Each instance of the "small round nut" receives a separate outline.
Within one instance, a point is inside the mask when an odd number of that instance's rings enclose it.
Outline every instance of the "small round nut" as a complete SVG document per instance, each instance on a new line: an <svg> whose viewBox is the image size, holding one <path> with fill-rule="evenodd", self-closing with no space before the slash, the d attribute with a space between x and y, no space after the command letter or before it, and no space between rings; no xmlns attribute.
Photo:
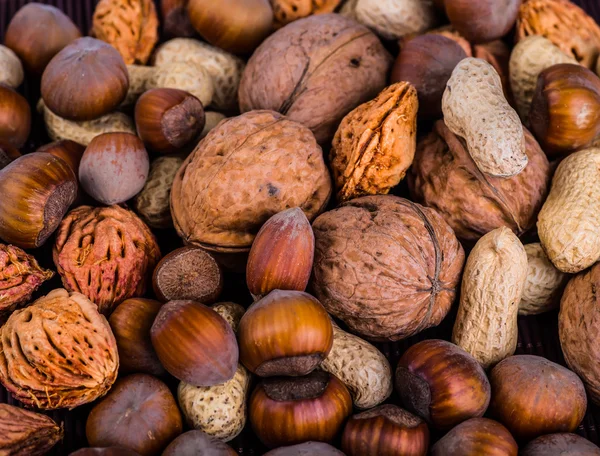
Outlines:
<svg viewBox="0 0 600 456"><path fill-rule="evenodd" d="M22 64L17 55L9 48L3 45L0 45L0 83L7 85L13 88L20 86L24 78L24 73Z"/></svg>

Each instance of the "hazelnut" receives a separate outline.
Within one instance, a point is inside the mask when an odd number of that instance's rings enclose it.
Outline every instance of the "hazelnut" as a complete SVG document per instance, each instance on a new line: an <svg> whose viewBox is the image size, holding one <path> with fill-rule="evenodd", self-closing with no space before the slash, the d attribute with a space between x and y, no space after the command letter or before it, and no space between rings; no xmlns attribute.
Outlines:
<svg viewBox="0 0 600 456"><path fill-rule="evenodd" d="M264 454L264 456L310 456L314 455L325 456L346 456L334 447L326 443L320 442L306 442L300 444L282 447L270 451Z"/></svg>
<svg viewBox="0 0 600 456"><path fill-rule="evenodd" d="M187 11L187 6L190 0L161 0L160 4L163 21L163 31L167 37L192 37L196 34L195 30L192 26Z"/></svg>
<svg viewBox="0 0 600 456"><path fill-rule="evenodd" d="M10 163L21 156L18 150L12 146L8 144L4 144L0 143L0 171Z"/></svg>
<svg viewBox="0 0 600 456"><path fill-rule="evenodd" d="M27 140L30 132L31 124L31 111L27 100L13 89L0 83L0 142L4 143L17 149L22 147Z"/></svg>
<svg viewBox="0 0 600 456"><path fill-rule="evenodd" d="M218 456L236 456L238 453L222 441L212 437L201 431L197 430L193 430L182 434L170 443L160 456L193 456L197 455Z"/></svg>
<svg viewBox="0 0 600 456"><path fill-rule="evenodd" d="M76 175L78 174L79 166L82 157L85 150L85 147L71 140L60 140L45 145L39 148L36 152L45 152L60 158L64 160L70 167Z"/></svg>
<svg viewBox="0 0 600 456"><path fill-rule="evenodd" d="M82 448L70 454L69 456L139 456L139 453L125 448L119 447L101 447L91 448Z"/></svg>
<svg viewBox="0 0 600 456"><path fill-rule="evenodd" d="M478 0L476 3L471 0L445 0L444 3L446 13L451 23L461 35L471 42L476 43L486 43L500 38L507 34L516 22L521 4L521 0L508 0L504 1L492 0Z"/></svg>
<svg viewBox="0 0 600 456"><path fill-rule="evenodd" d="M575 434L569 433L558 433L541 436L537 438L529 443L521 452L521 456L600 456L600 448L585 438Z"/></svg>
<svg viewBox="0 0 600 456"><path fill-rule="evenodd" d="M508 430L498 422L485 418L471 418L455 427L449 432L432 447L431 456L479 456L483 455L496 456L517 456L518 452L518 446L514 439Z"/></svg>

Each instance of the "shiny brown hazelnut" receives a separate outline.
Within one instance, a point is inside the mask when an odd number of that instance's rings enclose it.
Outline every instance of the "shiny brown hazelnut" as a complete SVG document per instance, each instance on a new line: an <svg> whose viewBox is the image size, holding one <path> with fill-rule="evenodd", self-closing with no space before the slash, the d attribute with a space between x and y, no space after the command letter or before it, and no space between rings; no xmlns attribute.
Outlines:
<svg viewBox="0 0 600 456"><path fill-rule="evenodd" d="M238 347L235 335L230 325L216 312L210 308L200 303L192 301L170 301L162 306L151 328L151 341L162 364L169 373L178 379L195 386L211 386L223 383L234 377L238 363Z"/></svg>
<svg viewBox="0 0 600 456"><path fill-rule="evenodd" d="M192 300L206 304L214 303L221 293L223 286L223 274L219 265L213 256L200 248L188 247L182 247L168 254L159 262L154 271L153 278L153 287L156 295L161 301L182 300Z"/></svg>
<svg viewBox="0 0 600 456"><path fill-rule="evenodd" d="M582 66L574 64L558 64L544 70L539 76L531 107L529 117L532 131L540 143L545 152L550 156L563 156L588 146L600 132L600 79L593 72Z"/></svg>
<svg viewBox="0 0 600 456"><path fill-rule="evenodd" d="M0 170L7 166L10 163L21 156L18 150L14 147L8 144L4 144L0 143Z"/></svg>
<svg viewBox="0 0 600 456"><path fill-rule="evenodd" d="M432 447L431 456L517 456L518 452L518 446L514 439L508 430L498 422L485 418L472 418L455 427L449 432Z"/></svg>
<svg viewBox="0 0 600 456"><path fill-rule="evenodd" d="M521 452L521 456L600 456L600 448L585 438L575 434L569 433L558 433L541 436L537 438L529 443Z"/></svg>
<svg viewBox="0 0 600 456"><path fill-rule="evenodd" d="M171 442L164 451L161 456L200 456L204 455L211 456L236 456L238 453L225 443L199 430L191 430L181 435Z"/></svg>
<svg viewBox="0 0 600 456"><path fill-rule="evenodd" d="M0 204L0 238L9 243L25 249L38 247L45 243L59 225L65 214L77 195L77 178L66 162L59 158L46 153L31 153L18 158L0 171L0 195L2 195L2 204Z"/></svg>
<svg viewBox="0 0 600 456"><path fill-rule="evenodd" d="M308 441L300 444L282 447L270 451L264 454L264 456L311 456L315 455L324 456L346 456L341 451L326 443L320 442L312 442Z"/></svg>
<svg viewBox="0 0 600 456"><path fill-rule="evenodd" d="M169 37L193 37L196 33L195 29L192 26L187 11L187 6L190 0L160 0L160 4L163 21L163 32Z"/></svg>
<svg viewBox="0 0 600 456"><path fill-rule="evenodd" d="M139 453L125 448L119 447L97 447L93 448L82 448L70 454L69 456L139 456Z"/></svg>
<svg viewBox="0 0 600 456"><path fill-rule="evenodd" d="M573 432L583 420L587 407L587 399L583 383L575 373L542 357L530 355L516 355L505 359L495 366L490 375L490 381L492 389L491 414L508 428L517 440L530 440L541 435L557 432Z"/></svg>
<svg viewBox="0 0 600 456"><path fill-rule="evenodd" d="M426 423L416 416L394 405L383 405L352 416L347 422L342 435L342 449L349 456L391 456L395 455L414 456L426 456L429 443L429 431Z"/></svg>
<svg viewBox="0 0 600 456"><path fill-rule="evenodd" d="M22 7L12 18L6 31L5 40L5 45L13 50L21 60L28 71L41 75L49 61L61 50L70 43L81 36L81 32L68 16L59 9L53 6L32 2Z"/></svg>
<svg viewBox="0 0 600 456"><path fill-rule="evenodd" d="M342 382L332 375L322 371L315 371L307 376L294 378L286 377L277 377L265 379L256 387L249 401L249 417L254 431L263 444L271 448L299 443L311 440L326 442L331 442L341 429L344 422L352 410L352 402L349 392Z"/></svg>
<svg viewBox="0 0 600 456"><path fill-rule="evenodd" d="M317 299L304 292L275 290L248 308L241 320L238 332L240 348L240 360L248 370L262 377L267 377L280 375L295 376L306 375L315 369L327 356L333 345L333 329L329 315Z"/></svg>
<svg viewBox="0 0 600 456"><path fill-rule="evenodd" d="M31 111L27 100L13 89L0 83L0 142L4 143L18 149L24 145L29 135L31 126Z"/></svg>
<svg viewBox="0 0 600 456"><path fill-rule="evenodd" d="M117 50L107 43L90 37L84 37L76 40L60 51L48 64L42 76L41 85L41 92L45 105L55 114L65 119L77 121L93 120L111 112L124 100L129 86L128 71L122 57Z"/></svg>
<svg viewBox="0 0 600 456"><path fill-rule="evenodd" d="M457 31L469 41L475 43L486 43L501 38L509 32L516 22L522 0L506 0L502 1L494 0L445 0L444 5L446 13L451 23Z"/></svg>
<svg viewBox="0 0 600 456"><path fill-rule="evenodd" d="M250 293L254 296L259 298L276 289L304 291L308 283L312 269L314 254L314 236L310 223L301 208L293 208L281 212L273 216L262 226L254 240L250 251L246 269L246 280Z"/></svg>
<svg viewBox="0 0 600 456"><path fill-rule="evenodd" d="M60 140L45 145L39 148L36 152L45 152L60 158L64 160L69 165L76 175L78 174L79 166L82 157L85 150L85 147L71 140Z"/></svg>
<svg viewBox="0 0 600 456"><path fill-rule="evenodd" d="M86 437L91 446L105 447L116 446L125 448L135 451L143 456L156 456L176 437L182 432L182 418L175 399L166 384L152 376L144 374L134 374L121 379L115 384L107 396L98 402L91 411L86 422Z"/></svg>
<svg viewBox="0 0 600 456"><path fill-rule="evenodd" d="M395 382L403 403L407 408L423 418L434 427L440 429L449 429L470 418L483 416L490 402L490 384L483 369L475 358L458 346L446 341L433 339L420 342L408 349L399 361Z"/></svg>

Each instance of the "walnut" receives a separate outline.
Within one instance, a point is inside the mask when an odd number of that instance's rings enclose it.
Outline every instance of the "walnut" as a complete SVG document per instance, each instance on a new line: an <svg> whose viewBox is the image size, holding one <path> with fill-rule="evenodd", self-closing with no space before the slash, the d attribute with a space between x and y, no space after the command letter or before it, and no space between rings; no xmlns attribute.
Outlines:
<svg viewBox="0 0 600 456"><path fill-rule="evenodd" d="M309 129L273 111L253 111L242 115L224 120L207 135L185 161L175 177L171 193L171 208L174 225L184 242L218 252L247 252L261 226L269 217L288 208L301 207L310 221L325 208L331 194L331 182L321 151Z"/></svg>
<svg viewBox="0 0 600 456"><path fill-rule="evenodd" d="M126 64L146 64L158 39L158 18L153 0L100 0L96 7L93 17L93 23L91 35L112 45L120 52Z"/></svg>
<svg viewBox="0 0 600 456"><path fill-rule="evenodd" d="M63 289L56 289L24 309L15 311L0 330L0 381L15 398L26 405L43 409L73 408L93 401L107 393L116 378L119 364L116 342L106 319L98 313L97 307L84 296L78 293L69 293Z"/></svg>
<svg viewBox="0 0 600 456"><path fill-rule="evenodd" d="M0 244L0 321L7 317L17 308L27 303L30 299L33 292L45 281L51 278L54 274L52 271L41 268L38 264L34 257L28 254L21 249L11 245Z"/></svg>
<svg viewBox="0 0 600 456"><path fill-rule="evenodd" d="M328 13L334 12L337 7L341 2L341 0L270 0L274 14L274 24L275 28L280 28L293 21L306 17L310 15Z"/></svg>
<svg viewBox="0 0 600 456"><path fill-rule="evenodd" d="M0 454L10 456L40 456L46 454L58 441L62 439L63 431L51 418L41 414L28 411L18 407L5 404L0 404Z"/></svg>
<svg viewBox="0 0 600 456"><path fill-rule="evenodd" d="M416 88L406 82L400 82L385 89L373 100L361 105L345 117L340 125L334 138L330 156L330 160L338 195L338 200L344 201L360 196L371 194L387 194L391 188L399 183L412 163L416 147L416 140L418 100Z"/></svg>
<svg viewBox="0 0 600 456"><path fill-rule="evenodd" d="M315 295L331 314L341 319L354 331L371 340L396 340L403 339L440 323L448 312L454 300L464 261L464 251L450 227L437 212L402 198L391 196L368 196L346 202L340 207L318 217L313 224L315 239L315 257L313 271L313 290Z"/></svg>
<svg viewBox="0 0 600 456"><path fill-rule="evenodd" d="M116 206L94 208L87 206L81 206L68 214L59 226L53 252L54 261L66 290L82 293L98 306L99 312L109 315L115 306L129 297L144 295L148 278L160 258L159 248L151 231L132 211Z"/></svg>

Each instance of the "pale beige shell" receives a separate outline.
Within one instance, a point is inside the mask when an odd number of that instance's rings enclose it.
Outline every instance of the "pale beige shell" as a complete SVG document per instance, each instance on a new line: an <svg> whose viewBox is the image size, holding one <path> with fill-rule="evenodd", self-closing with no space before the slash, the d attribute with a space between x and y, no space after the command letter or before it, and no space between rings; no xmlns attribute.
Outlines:
<svg viewBox="0 0 600 456"><path fill-rule="evenodd" d="M147 81L155 71L152 67L132 64L127 66L129 81L129 86L127 94L124 101L122 102L121 107L128 107L134 105L141 94L143 94L146 90Z"/></svg>
<svg viewBox="0 0 600 456"><path fill-rule="evenodd" d="M532 243L524 246L527 255L528 263L528 268L527 277L519 307L519 315L533 315L543 313L558 307L561 292L569 278L569 276L555 268L546 255L540 243Z"/></svg>
<svg viewBox="0 0 600 456"><path fill-rule="evenodd" d="M509 70L510 84L513 94L517 110L524 124L528 124L529 111L536 87L539 74L546 69L556 64L567 63L578 64L576 59L566 54L548 39L542 36L535 35L523 39L515 46L511 54L509 65Z"/></svg>
<svg viewBox="0 0 600 456"><path fill-rule="evenodd" d="M222 316L232 328L235 333L237 333L240 321L245 312L245 308L236 303L232 302L220 302L222 303L217 303L212 306L212 309Z"/></svg>
<svg viewBox="0 0 600 456"><path fill-rule="evenodd" d="M359 0L346 0L342 5L342 6L339 11L339 14L345 17L350 18L356 20L356 12L355 14L356 6Z"/></svg>
<svg viewBox="0 0 600 456"><path fill-rule="evenodd" d="M175 38L165 43L158 48L153 58L154 65L162 66L174 63L187 63L204 67L212 77L214 88L214 95L212 101L212 105L215 109L224 110L236 109L238 104L237 99L237 91L245 64L243 60L221 49L195 39L187 38Z"/></svg>
<svg viewBox="0 0 600 456"><path fill-rule="evenodd" d="M563 272L574 273L584 270L600 259L600 148L591 148L574 153L563 160L559 165L553 178L550 193L539 214L537 225L540 241L549 258L556 267Z"/></svg>
<svg viewBox="0 0 600 456"><path fill-rule="evenodd" d="M334 336L333 345L329 354L320 367L324 370L334 375L344 383L350 392L355 406L361 409L369 409L380 404L388 398L392 392L393 387L391 367L387 359L376 347L357 336L353 335L342 330L337 325L333 323Z"/></svg>
<svg viewBox="0 0 600 456"><path fill-rule="evenodd" d="M146 90L157 88L172 88L185 91L195 96L202 102L203 106L207 106L211 104L215 90L213 80L208 71L201 65L189 63L182 63L180 62L162 66L154 67L155 70L147 81L146 86Z"/></svg>
<svg viewBox="0 0 600 456"><path fill-rule="evenodd" d="M223 114L218 112L210 111L205 111L205 124L200 136L201 139L208 135L209 132L214 128L223 120L227 117Z"/></svg>
<svg viewBox="0 0 600 456"><path fill-rule="evenodd" d="M20 60L16 54L9 48L3 45L0 45L0 83L1 83L13 88L20 86L24 78L24 71Z"/></svg>
<svg viewBox="0 0 600 456"><path fill-rule="evenodd" d="M443 95L442 106L445 123L452 132L466 141L468 151L476 164L481 171L493 176L508 177L518 174L526 167L528 161L525 149L525 138L522 124L518 115L505 99L500 77L492 65L481 59L468 58L461 61L454 70Z"/></svg>
<svg viewBox="0 0 600 456"><path fill-rule="evenodd" d="M483 236L477 243L469 255L463 274L460 302L451 341L472 355L485 368L492 366L515 352L518 334L517 321L519 304L527 276L527 256L523 245L510 229L503 227L494 230Z"/></svg>

